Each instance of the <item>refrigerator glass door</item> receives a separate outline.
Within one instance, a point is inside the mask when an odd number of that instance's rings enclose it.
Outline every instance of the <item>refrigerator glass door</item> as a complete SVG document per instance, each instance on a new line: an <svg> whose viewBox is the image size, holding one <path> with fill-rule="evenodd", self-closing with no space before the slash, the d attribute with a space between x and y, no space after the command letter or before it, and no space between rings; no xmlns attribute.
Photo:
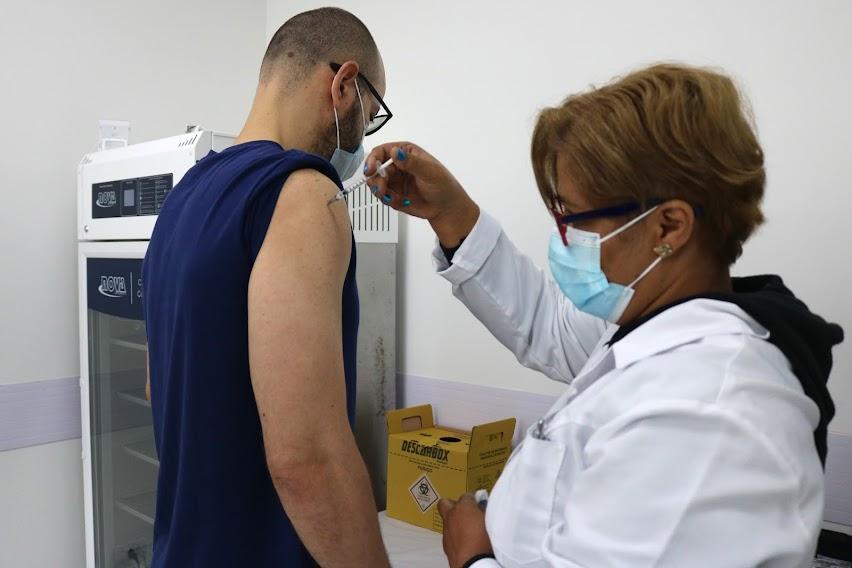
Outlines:
<svg viewBox="0 0 852 568"><path fill-rule="evenodd" d="M150 565L153 533L156 481L159 464L155 449L150 402L146 398L147 356L146 335L142 312L141 281L141 258L97 258L85 258L88 344L88 390L91 486L95 567L133 567Z"/></svg>

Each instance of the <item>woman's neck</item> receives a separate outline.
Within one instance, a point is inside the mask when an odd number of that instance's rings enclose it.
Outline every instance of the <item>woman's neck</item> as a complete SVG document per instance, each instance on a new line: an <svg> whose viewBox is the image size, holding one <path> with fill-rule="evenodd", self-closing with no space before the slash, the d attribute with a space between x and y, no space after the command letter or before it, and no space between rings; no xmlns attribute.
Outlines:
<svg viewBox="0 0 852 568"><path fill-rule="evenodd" d="M733 291L729 268L721 269L717 266L708 266L702 268L697 266L675 271L676 275L670 285L659 291L633 319L637 319L654 312L668 305L673 304L685 298L706 294L721 293L729 293Z"/></svg>

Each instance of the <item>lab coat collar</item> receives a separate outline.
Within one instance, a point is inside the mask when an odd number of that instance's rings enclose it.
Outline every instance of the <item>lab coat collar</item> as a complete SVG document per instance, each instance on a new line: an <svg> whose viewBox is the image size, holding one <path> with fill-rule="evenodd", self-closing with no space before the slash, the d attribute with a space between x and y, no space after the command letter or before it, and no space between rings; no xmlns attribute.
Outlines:
<svg viewBox="0 0 852 568"><path fill-rule="evenodd" d="M615 368L622 369L640 360L710 336L744 334L767 339L770 333L739 307L732 303L717 300L703 299L695 299L669 308L646 322L614 344L612 348L615 356Z"/></svg>

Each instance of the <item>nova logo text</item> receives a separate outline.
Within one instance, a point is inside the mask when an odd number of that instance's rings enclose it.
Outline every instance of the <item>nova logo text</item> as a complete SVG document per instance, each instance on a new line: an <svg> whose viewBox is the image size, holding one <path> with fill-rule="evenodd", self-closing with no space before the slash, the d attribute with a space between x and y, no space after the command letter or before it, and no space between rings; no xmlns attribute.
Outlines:
<svg viewBox="0 0 852 568"><path fill-rule="evenodd" d="M127 294L126 281L124 276L101 276L98 288L99 293L107 297L114 298L124 298Z"/></svg>
<svg viewBox="0 0 852 568"><path fill-rule="evenodd" d="M96 202L96 206L103 208L109 208L115 206L117 202L117 198L116 191L112 190L110 191L106 191L98 192Z"/></svg>

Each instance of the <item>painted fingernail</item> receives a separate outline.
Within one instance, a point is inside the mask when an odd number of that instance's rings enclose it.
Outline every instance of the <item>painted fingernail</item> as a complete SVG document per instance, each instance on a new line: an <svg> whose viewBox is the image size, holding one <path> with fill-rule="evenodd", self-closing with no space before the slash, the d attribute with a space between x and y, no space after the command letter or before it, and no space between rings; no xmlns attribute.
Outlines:
<svg viewBox="0 0 852 568"><path fill-rule="evenodd" d="M371 189L372 192L375 196L377 193L379 188L377 187L379 186L372 186Z"/></svg>
<svg viewBox="0 0 852 568"><path fill-rule="evenodd" d="M387 195L384 195L382 199L387 204L391 203L392 199L391 196Z"/></svg>
<svg viewBox="0 0 852 568"><path fill-rule="evenodd" d="M398 149L397 152L397 159L401 161L404 161L406 158L407 157L405 152L401 149Z"/></svg>
<svg viewBox="0 0 852 568"><path fill-rule="evenodd" d="M411 203L412 203L410 199L404 199L402 203L403 207L407 207L411 205Z"/></svg>
<svg viewBox="0 0 852 568"><path fill-rule="evenodd" d="M363 173L366 174L369 169L369 164L367 163L366 162L363 169Z"/></svg>

